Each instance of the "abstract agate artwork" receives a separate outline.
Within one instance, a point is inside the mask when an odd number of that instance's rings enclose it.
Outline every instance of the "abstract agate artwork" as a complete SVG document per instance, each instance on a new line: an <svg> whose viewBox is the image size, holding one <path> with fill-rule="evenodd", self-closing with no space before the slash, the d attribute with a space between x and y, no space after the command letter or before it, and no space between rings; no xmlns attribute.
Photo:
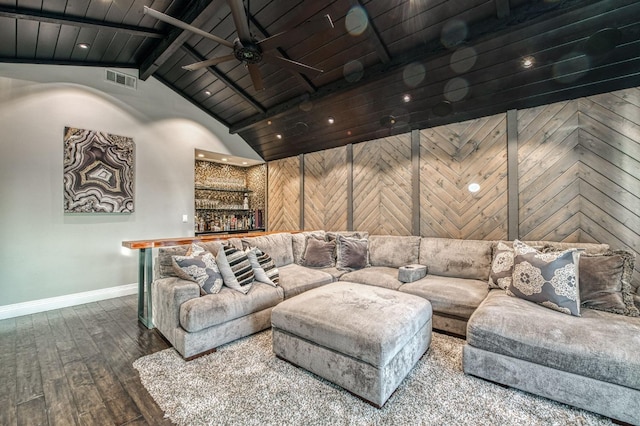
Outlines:
<svg viewBox="0 0 640 426"><path fill-rule="evenodd" d="M64 213L130 213L134 211L134 143L132 138L114 135L102 132L66 127L64 139Z"/></svg>

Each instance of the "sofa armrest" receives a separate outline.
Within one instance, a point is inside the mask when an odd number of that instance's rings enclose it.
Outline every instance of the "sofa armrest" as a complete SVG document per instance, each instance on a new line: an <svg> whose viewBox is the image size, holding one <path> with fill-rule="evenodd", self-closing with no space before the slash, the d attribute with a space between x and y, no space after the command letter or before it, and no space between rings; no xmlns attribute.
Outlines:
<svg viewBox="0 0 640 426"><path fill-rule="evenodd" d="M180 327L180 306L185 302L189 300L200 296L200 288L197 283L189 281L176 277L168 277L154 280L152 287L153 322L159 331L175 346L175 341L174 337L176 329Z"/></svg>

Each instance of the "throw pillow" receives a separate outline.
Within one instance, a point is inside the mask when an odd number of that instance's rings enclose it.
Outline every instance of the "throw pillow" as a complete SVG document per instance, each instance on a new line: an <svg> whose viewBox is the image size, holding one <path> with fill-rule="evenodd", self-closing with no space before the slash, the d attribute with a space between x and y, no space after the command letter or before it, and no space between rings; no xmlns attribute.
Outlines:
<svg viewBox="0 0 640 426"><path fill-rule="evenodd" d="M337 256L336 267L341 270L350 270L361 269L369 266L368 257L368 239L349 238L338 234L337 239L338 243L337 248Z"/></svg>
<svg viewBox="0 0 640 426"><path fill-rule="evenodd" d="M489 281L489 289L499 288L505 290L511 285L514 263L514 249L502 242L498 242L493 248L493 259L490 272Z"/></svg>
<svg viewBox="0 0 640 426"><path fill-rule="evenodd" d="M279 282L279 272L272 258L266 253L255 247L249 247L245 252L253 269L254 275L256 280L273 286L277 286Z"/></svg>
<svg viewBox="0 0 640 426"><path fill-rule="evenodd" d="M217 266L214 256L209 252L198 246L193 244L186 255L182 256L176 255L172 256L172 262L174 271L178 277L198 283L200 287L200 295L215 294L219 292L223 284L223 278Z"/></svg>
<svg viewBox="0 0 640 426"><path fill-rule="evenodd" d="M328 241L320 240L311 236L307 238L306 245L304 253L300 263L302 266L314 268L327 268L335 266L334 254L336 245L336 241Z"/></svg>
<svg viewBox="0 0 640 426"><path fill-rule="evenodd" d="M579 273L579 251L572 249L560 252L543 253L516 239L513 244L514 250L514 269L511 283L507 289L507 294L537 303L546 307L571 315L580 316Z"/></svg>
<svg viewBox="0 0 640 426"><path fill-rule="evenodd" d="M579 266L580 286L580 295L583 307L630 316L640 316L640 313L634 302L631 280L634 268L635 254L624 250L612 251L599 255L581 254Z"/></svg>
<svg viewBox="0 0 640 426"><path fill-rule="evenodd" d="M254 274L252 266L246 254L242 251L230 245L225 245L222 249L218 251L216 258L217 263L224 280L224 285L245 294L248 293L252 286L254 278Z"/></svg>

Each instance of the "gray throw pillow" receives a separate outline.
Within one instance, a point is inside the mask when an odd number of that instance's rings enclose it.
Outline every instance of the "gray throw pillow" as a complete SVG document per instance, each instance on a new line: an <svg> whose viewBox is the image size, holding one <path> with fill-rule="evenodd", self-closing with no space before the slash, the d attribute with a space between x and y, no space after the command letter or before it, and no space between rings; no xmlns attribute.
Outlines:
<svg viewBox="0 0 640 426"><path fill-rule="evenodd" d="M279 272L272 258L267 254L255 247L250 248L245 250L245 252L253 269L254 275L256 280L273 286L277 286L279 282Z"/></svg>
<svg viewBox="0 0 640 426"><path fill-rule="evenodd" d="M640 313L635 305L633 295L633 289L631 285L631 277L634 269L635 255L629 251L619 250L599 255L581 254L579 267L580 281L580 293L583 307L630 316L640 316Z"/></svg>
<svg viewBox="0 0 640 426"><path fill-rule="evenodd" d="M254 272L248 258L244 252L232 246L225 245L222 250L219 250L216 259L219 268L224 280L224 285L245 294L248 293L252 286L254 278Z"/></svg>
<svg viewBox="0 0 640 426"><path fill-rule="evenodd" d="M508 294L536 303L557 311L576 316L580 316L579 272L579 261L580 255L578 251L573 249L560 252L543 253L515 239L513 244L514 250L514 269L511 283L506 290Z"/></svg>
<svg viewBox="0 0 640 426"><path fill-rule="evenodd" d="M368 266L368 239L349 238L338 234L337 239L338 243L337 248L337 256L336 267L341 270L350 270L362 269Z"/></svg>
<svg viewBox="0 0 640 426"><path fill-rule="evenodd" d="M326 241L317 239L311 236L308 236L304 253L300 263L302 266L314 268L327 268L335 266L335 253L336 241Z"/></svg>
<svg viewBox="0 0 640 426"><path fill-rule="evenodd" d="M200 295L215 294L219 292L223 284L223 278L218 268L213 254L194 244L193 244L185 256L173 255L172 260L174 271L178 277L198 283L200 287Z"/></svg>

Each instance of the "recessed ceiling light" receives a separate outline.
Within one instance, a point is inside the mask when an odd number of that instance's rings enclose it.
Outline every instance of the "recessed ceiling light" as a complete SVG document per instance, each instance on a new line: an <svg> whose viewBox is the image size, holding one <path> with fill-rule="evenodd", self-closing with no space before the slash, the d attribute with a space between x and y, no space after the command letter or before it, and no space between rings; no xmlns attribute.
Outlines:
<svg viewBox="0 0 640 426"><path fill-rule="evenodd" d="M243 165L247 165L248 163L245 161L242 162Z"/></svg>
<svg viewBox="0 0 640 426"><path fill-rule="evenodd" d="M350 136L352 135L352 133L349 129L349 131L347 131L347 135Z"/></svg>
<svg viewBox="0 0 640 426"><path fill-rule="evenodd" d="M533 66L535 63L535 58L532 56L527 56L523 58L522 59L522 67L526 69L533 67Z"/></svg>
<svg viewBox="0 0 640 426"><path fill-rule="evenodd" d="M204 158L205 156L205 155L201 153L197 155L199 158Z"/></svg>
<svg viewBox="0 0 640 426"><path fill-rule="evenodd" d="M227 162L229 160L227 158L223 158L221 159L223 162Z"/></svg>
<svg viewBox="0 0 640 426"><path fill-rule="evenodd" d="M468 190L473 193L478 192L480 189L480 185L477 183L472 183L468 186Z"/></svg>
<svg viewBox="0 0 640 426"><path fill-rule="evenodd" d="M211 91L207 90L205 90L204 93L205 95L210 96L212 94Z"/></svg>
<svg viewBox="0 0 640 426"><path fill-rule="evenodd" d="M411 95L409 94L405 94L403 97L403 101L406 103L410 102L411 100Z"/></svg>
<svg viewBox="0 0 640 426"><path fill-rule="evenodd" d="M276 134L276 138L278 139L282 139L282 135L280 134Z"/></svg>
<svg viewBox="0 0 640 426"><path fill-rule="evenodd" d="M330 116L329 116L327 120L328 123L330 124L334 124L335 120L334 117Z"/></svg>
<svg viewBox="0 0 640 426"><path fill-rule="evenodd" d="M88 49L90 46L90 44L86 43L78 43L77 46L82 49Z"/></svg>
<svg viewBox="0 0 640 426"><path fill-rule="evenodd" d="M272 123L271 119L270 121L269 119L267 122L268 125L271 125Z"/></svg>

